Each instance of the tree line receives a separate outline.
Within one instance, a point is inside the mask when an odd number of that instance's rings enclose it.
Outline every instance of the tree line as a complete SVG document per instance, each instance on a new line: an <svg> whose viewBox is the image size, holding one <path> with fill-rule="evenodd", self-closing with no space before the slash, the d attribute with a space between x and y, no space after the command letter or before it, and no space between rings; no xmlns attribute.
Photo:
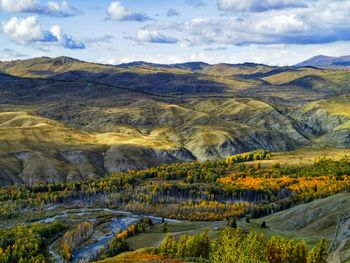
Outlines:
<svg viewBox="0 0 350 263"><path fill-rule="evenodd" d="M40 185L32 187L20 186L13 186L0 188L0 219L7 219L19 216L24 209L41 208L48 205L59 204L68 205L79 202L84 206L99 207L108 207L140 213L150 213L164 217L194 220L218 220L231 216L241 217L247 215L258 217L289 208L298 204L329 196L350 189L350 161L346 158L337 161L319 158L310 166L293 165L284 167L277 165L268 169L263 169L258 164L254 166L225 160L218 160L203 162L178 163L156 167L138 171L131 171L115 174L99 179L88 181ZM246 159L268 158L268 152L258 152L254 155L250 153L236 156L237 160Z"/></svg>
<svg viewBox="0 0 350 263"><path fill-rule="evenodd" d="M273 236L267 242L263 234L251 231L245 232L239 228L234 228L228 227L220 232L219 236L212 242L210 241L207 230L202 233L194 235L182 235L177 242L171 233L167 234L159 247L154 250L154 252L166 258L178 259L188 261L196 261L200 258L202 262L221 263L229 263L233 262L240 263L244 263L248 262L253 263L327 263L327 255L325 240L323 239L313 247L309 249L304 241L295 241Z"/></svg>

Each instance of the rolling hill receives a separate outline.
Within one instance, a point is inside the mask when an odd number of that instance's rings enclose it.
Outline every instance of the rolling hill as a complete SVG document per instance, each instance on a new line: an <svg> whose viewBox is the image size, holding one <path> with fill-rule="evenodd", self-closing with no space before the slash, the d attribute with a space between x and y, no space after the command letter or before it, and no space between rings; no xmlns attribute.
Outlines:
<svg viewBox="0 0 350 263"><path fill-rule="evenodd" d="M348 148L350 144L349 88L350 72L343 70L328 70L313 68L277 67L248 63L234 65L230 64L211 65L204 63L192 63L163 65L140 62L115 66L90 63L66 57L51 58L44 57L7 62L0 62L0 135L1 155L0 184L28 184L89 179L118 171L141 168L179 161L218 159L237 153L263 148L273 151L285 151L308 147L326 147Z"/></svg>

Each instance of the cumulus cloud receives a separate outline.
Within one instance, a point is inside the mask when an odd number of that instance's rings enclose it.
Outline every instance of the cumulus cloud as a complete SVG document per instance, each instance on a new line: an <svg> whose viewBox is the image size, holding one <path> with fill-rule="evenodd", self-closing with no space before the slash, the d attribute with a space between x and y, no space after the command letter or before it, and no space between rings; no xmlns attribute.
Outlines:
<svg viewBox="0 0 350 263"><path fill-rule="evenodd" d="M176 9L170 8L172 9L168 9L167 14L168 17L179 16L180 15L178 11Z"/></svg>
<svg viewBox="0 0 350 263"><path fill-rule="evenodd" d="M270 44L283 43L287 38L296 43L305 41L302 39L307 35L308 27L305 23L293 15L289 15L281 14L282 15L267 17L269 16L259 17L255 17L254 21L250 19L234 18L228 18L206 19L200 18L184 23L177 29L183 31L189 41L194 45L200 45L204 44L209 45L213 45L217 44L222 45Z"/></svg>
<svg viewBox="0 0 350 263"><path fill-rule="evenodd" d="M133 12L128 9L122 5L123 4L119 1L115 1L111 3L107 9L107 13L109 18L113 20L122 21L129 21L146 22L144 21L152 20L148 15L142 12Z"/></svg>
<svg viewBox="0 0 350 263"><path fill-rule="evenodd" d="M71 36L64 33L63 32L60 26L56 25L52 27L51 26L50 32L57 40L60 45L65 48L74 49L85 49L85 45L83 42L76 40Z"/></svg>
<svg viewBox="0 0 350 263"><path fill-rule="evenodd" d="M71 36L65 34L59 26L54 26L49 30L43 30L39 24L37 16L32 16L25 18L21 19L21 18L14 17L9 20L2 23L3 32L13 41L19 44L24 45L49 42L60 45L65 48L74 49L81 49L85 48L85 44L75 39Z"/></svg>
<svg viewBox="0 0 350 263"><path fill-rule="evenodd" d="M83 13L76 8L69 5L67 1L58 2L54 2L50 1L43 5L39 0L0 0L0 9L5 12L28 13L43 14L43 15L59 17L68 17L77 15Z"/></svg>
<svg viewBox="0 0 350 263"><path fill-rule="evenodd" d="M330 43L338 41L350 41L350 0L336 1L332 2L325 0L317 0L309 1L308 6L304 8L282 9L277 4L281 0L269 0L270 6L276 8L263 12L247 12L239 13L234 16L226 16L203 18L199 17L186 22L166 23L154 23L143 28L155 31L165 31L176 30L178 39L182 39L181 44L188 46L203 46L207 49L216 46L228 46L233 45L238 46L254 44L266 45L279 44L296 44L305 45L309 44ZM241 7L251 1L239 1L241 5L236 7L242 9ZM289 1L284 1L285 7Z"/></svg>
<svg viewBox="0 0 350 263"><path fill-rule="evenodd" d="M140 44L150 43L167 44L174 44L178 42L178 39L171 37L166 36L161 33L157 31L145 29L142 29L137 32L135 37L128 37L128 38L133 40Z"/></svg>
<svg viewBox="0 0 350 263"><path fill-rule="evenodd" d="M304 22L296 17L295 15L289 14L282 14L280 15L272 16L265 19L258 20L254 25L253 23L253 29L258 33L264 32L268 32L268 34L282 34L295 33L304 32L308 29Z"/></svg>
<svg viewBox="0 0 350 263"><path fill-rule="evenodd" d="M19 44L25 45L31 42L40 41L44 41L44 34L42 29L38 22L37 16L30 16L30 17L23 19L18 18L14 17L9 20L2 23L3 31L10 39Z"/></svg>
<svg viewBox="0 0 350 263"><path fill-rule="evenodd" d="M243 0L245 1L239 0L218 0L218 9L222 11L234 11L238 12L242 11L253 12L262 12L270 10L279 9L293 8L300 7L306 7L305 1L297 0Z"/></svg>
<svg viewBox="0 0 350 263"><path fill-rule="evenodd" d="M21 12L24 10L29 10L35 6L37 1L35 0L17 0L19 1L13 0L0 0L0 8L2 11L11 12Z"/></svg>
<svg viewBox="0 0 350 263"><path fill-rule="evenodd" d="M207 5L201 0L185 0L184 3L195 8L199 8Z"/></svg>

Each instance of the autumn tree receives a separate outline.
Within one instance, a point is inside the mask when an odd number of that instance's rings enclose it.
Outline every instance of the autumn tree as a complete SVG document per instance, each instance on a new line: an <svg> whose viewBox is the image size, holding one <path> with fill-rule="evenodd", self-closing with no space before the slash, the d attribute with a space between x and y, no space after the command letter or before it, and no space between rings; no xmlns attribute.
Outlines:
<svg viewBox="0 0 350 263"><path fill-rule="evenodd" d="M245 262L254 263L260 263L267 262L266 258L265 247L264 239L262 234L255 233L253 232L249 232L249 234L245 236L243 240L242 241L241 250L237 263L247 263Z"/></svg>
<svg viewBox="0 0 350 263"><path fill-rule="evenodd" d="M218 237L213 244L212 248L212 252L210 256L210 261L214 263L231 262L238 262L240 255L242 251L242 241L244 237L244 232L239 228L235 229L227 227L220 233Z"/></svg>
<svg viewBox="0 0 350 263"><path fill-rule="evenodd" d="M268 242L266 246L266 251L267 259L269 263L285 263L286 251L286 244L285 240L282 239L277 237L272 237Z"/></svg>
<svg viewBox="0 0 350 263"><path fill-rule="evenodd" d="M168 233L162 242L159 247L160 255L166 257L173 258L177 255L176 254L177 245L173 235L174 234Z"/></svg>
<svg viewBox="0 0 350 263"><path fill-rule="evenodd" d="M188 237L186 244L186 253L185 253L187 257L196 257L209 258L210 248L210 241L208 235L208 230L206 229L202 234L198 234L194 235Z"/></svg>
<svg viewBox="0 0 350 263"><path fill-rule="evenodd" d="M327 259L328 255L326 249L326 244L325 239L322 239L316 246L312 248L308 254L308 263L327 263Z"/></svg>
<svg viewBox="0 0 350 263"><path fill-rule="evenodd" d="M116 236L112 238L108 245L108 250L107 255L110 257L114 256L126 251L130 251L130 248L128 244L125 240L125 238L121 238L116 235Z"/></svg>
<svg viewBox="0 0 350 263"><path fill-rule="evenodd" d="M187 246L188 236L186 235L182 235L179 239L179 240L177 244L177 248L176 257L179 258L185 258L186 256L187 250Z"/></svg>

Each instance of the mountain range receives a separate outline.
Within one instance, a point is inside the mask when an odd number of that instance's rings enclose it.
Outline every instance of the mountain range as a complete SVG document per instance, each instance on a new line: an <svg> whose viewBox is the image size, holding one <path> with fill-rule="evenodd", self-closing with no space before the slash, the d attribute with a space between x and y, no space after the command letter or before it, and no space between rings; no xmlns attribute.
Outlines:
<svg viewBox="0 0 350 263"><path fill-rule="evenodd" d="M322 57L314 58L293 67L278 67L252 63L211 65L201 62L166 65L138 62L113 66L86 62L66 57L49 58L42 57L32 59L0 62L0 185L23 184L29 185L91 179L115 172L154 166L164 163L225 158L230 155L262 148L274 151L287 151L305 147L328 148L350 148L350 72L333 65L340 62L336 59ZM341 61L346 62L346 57Z"/></svg>

